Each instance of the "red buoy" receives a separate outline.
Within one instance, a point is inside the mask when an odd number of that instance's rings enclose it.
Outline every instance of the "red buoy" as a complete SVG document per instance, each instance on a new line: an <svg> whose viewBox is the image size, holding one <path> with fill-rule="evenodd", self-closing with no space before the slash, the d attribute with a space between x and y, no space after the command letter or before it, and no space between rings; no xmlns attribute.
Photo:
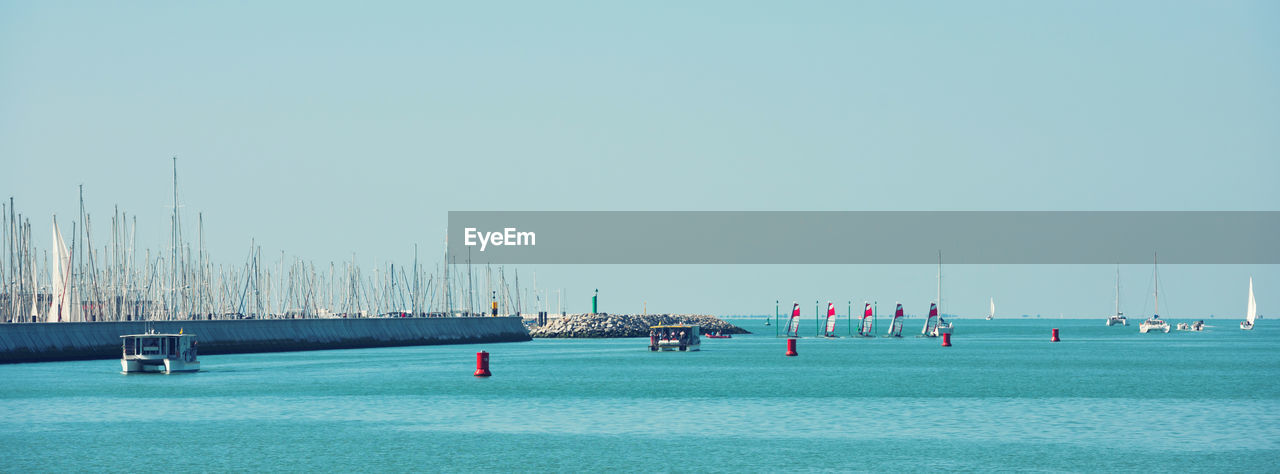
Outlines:
<svg viewBox="0 0 1280 474"><path fill-rule="evenodd" d="M1054 328L1053 327L1052 332L1051 342L1060 342L1059 336L1059 332L1058 328Z"/></svg>
<svg viewBox="0 0 1280 474"><path fill-rule="evenodd" d="M796 350L796 339L792 338L787 338L787 349L786 356L797 356L798 354Z"/></svg>
<svg viewBox="0 0 1280 474"><path fill-rule="evenodd" d="M476 364L477 368L474 374L477 377L488 377L492 375L489 369L489 353L482 351L476 354Z"/></svg>
<svg viewBox="0 0 1280 474"><path fill-rule="evenodd" d="M951 347L950 337L950 333L943 333L942 336L942 347Z"/></svg>

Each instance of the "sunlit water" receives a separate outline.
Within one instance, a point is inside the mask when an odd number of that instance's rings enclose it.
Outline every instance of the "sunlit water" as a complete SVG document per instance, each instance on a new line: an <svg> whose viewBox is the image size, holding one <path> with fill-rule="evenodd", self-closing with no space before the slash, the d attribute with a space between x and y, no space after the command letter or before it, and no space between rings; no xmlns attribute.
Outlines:
<svg viewBox="0 0 1280 474"><path fill-rule="evenodd" d="M117 360L0 365L0 471L270 470L569 471L814 471L959 469L1077 471L1154 470L1271 471L1280 466L1280 326L1264 319L1255 332L1239 331L1235 321L1211 320L1207 332L1139 335L1136 326L1106 328L1101 320L957 320L953 347L941 348L939 339L800 339L798 357L784 357L785 343L758 319L738 322L758 334L725 340L705 339L699 353L649 353L643 339L547 340L520 343L213 356L203 356L200 374L121 375ZM491 351L493 378L473 378L475 351ZM1051 327L1061 328L1062 343L1049 343ZM919 332L914 321L905 332Z"/></svg>

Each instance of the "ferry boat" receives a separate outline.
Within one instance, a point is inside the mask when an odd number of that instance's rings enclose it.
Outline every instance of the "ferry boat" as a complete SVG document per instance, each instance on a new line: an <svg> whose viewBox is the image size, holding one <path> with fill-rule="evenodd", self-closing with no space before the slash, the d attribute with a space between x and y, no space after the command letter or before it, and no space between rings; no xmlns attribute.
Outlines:
<svg viewBox="0 0 1280 474"><path fill-rule="evenodd" d="M650 351L700 351L700 325L658 325L650 327Z"/></svg>
<svg viewBox="0 0 1280 474"><path fill-rule="evenodd" d="M144 334L122 335L122 354L121 365L124 373L150 372L173 373L171 372L194 372L199 370L200 364L198 360L198 345L195 334L162 334L151 330Z"/></svg>

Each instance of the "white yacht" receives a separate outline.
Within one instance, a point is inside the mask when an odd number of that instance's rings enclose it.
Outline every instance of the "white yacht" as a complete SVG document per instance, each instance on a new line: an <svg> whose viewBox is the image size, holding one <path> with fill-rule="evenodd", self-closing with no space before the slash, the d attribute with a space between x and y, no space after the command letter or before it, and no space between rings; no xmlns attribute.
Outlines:
<svg viewBox="0 0 1280 474"><path fill-rule="evenodd" d="M994 298L990 298L990 310L988 315L985 320L993 320L995 312Z"/></svg>
<svg viewBox="0 0 1280 474"><path fill-rule="evenodd" d="M1240 328L1243 330L1253 330L1257 315L1256 300L1255 302L1252 280L1250 276L1246 319L1240 322Z"/></svg>
<svg viewBox="0 0 1280 474"><path fill-rule="evenodd" d="M198 345L195 334L161 334L151 330L144 334L122 335L122 354L121 365L124 373L148 372L160 372L164 373L181 372L194 372L199 370Z"/></svg>

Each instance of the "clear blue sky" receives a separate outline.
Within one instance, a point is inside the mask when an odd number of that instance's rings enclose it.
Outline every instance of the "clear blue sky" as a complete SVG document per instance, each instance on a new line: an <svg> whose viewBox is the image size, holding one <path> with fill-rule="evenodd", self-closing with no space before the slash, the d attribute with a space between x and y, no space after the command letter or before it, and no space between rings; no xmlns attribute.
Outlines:
<svg viewBox="0 0 1280 474"><path fill-rule="evenodd" d="M1280 163L1280 3L1271 1L899 2L135 2L0 2L0 190L32 217L39 243L48 241L50 213L68 225L77 207L76 186L83 183L95 226L105 237L112 205L138 215L143 245L162 249L167 239L171 156L177 154L186 223L193 230L195 212L204 211L210 249L217 260L236 265L254 237L265 249L324 262L357 256L366 265L410 258L413 242L437 259L448 210L1278 210ZM925 266L539 266L539 285L565 288L579 311L592 288L604 289L607 311L692 311L722 313L771 312L773 300L902 300L916 314L933 297L934 268ZM1103 314L1111 310L1114 268L1103 266L948 266L947 312L982 313L993 295L1005 314ZM1274 266L1173 266L1162 267L1162 307L1173 315L1242 314L1247 276L1254 275L1262 314L1273 314L1280 274ZM1138 315L1149 287L1150 267L1125 267L1126 312Z"/></svg>

